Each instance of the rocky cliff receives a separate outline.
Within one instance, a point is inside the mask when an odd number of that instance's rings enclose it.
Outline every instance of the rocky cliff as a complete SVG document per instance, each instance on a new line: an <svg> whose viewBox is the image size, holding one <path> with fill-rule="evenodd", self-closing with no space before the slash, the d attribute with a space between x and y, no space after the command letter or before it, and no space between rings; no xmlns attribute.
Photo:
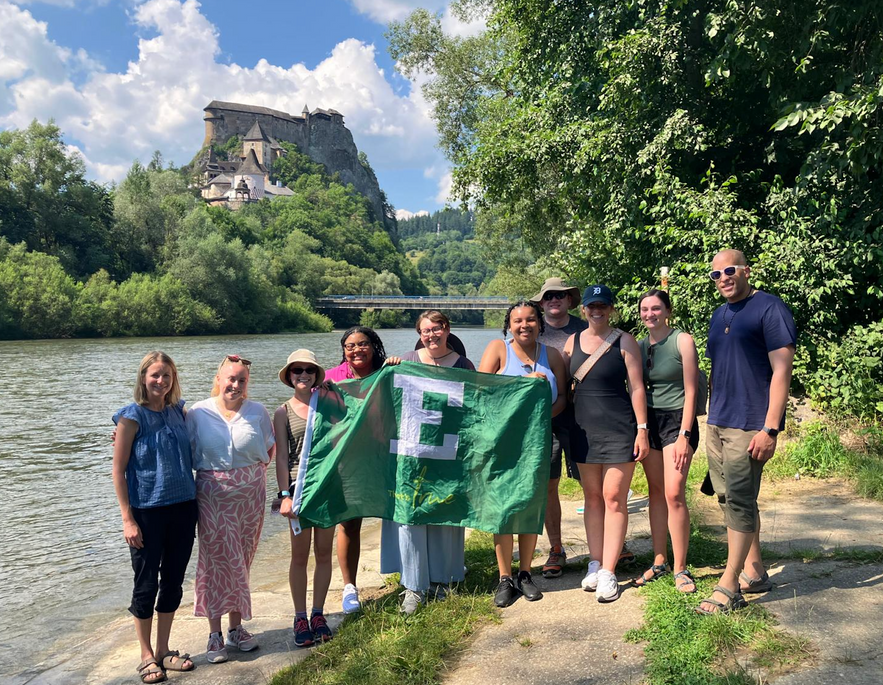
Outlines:
<svg viewBox="0 0 883 685"><path fill-rule="evenodd" d="M214 100L204 109L205 133L203 148L213 144L222 144L235 135L244 138L257 120L266 134L276 139L293 143L313 160L324 165L329 174L338 173L344 184L352 184L358 192L368 198L378 221L391 228L384 215L381 191L375 176L360 163L358 151L351 133L344 124L343 115L337 111L317 109L311 112L305 107L301 115L297 116L263 107Z"/></svg>

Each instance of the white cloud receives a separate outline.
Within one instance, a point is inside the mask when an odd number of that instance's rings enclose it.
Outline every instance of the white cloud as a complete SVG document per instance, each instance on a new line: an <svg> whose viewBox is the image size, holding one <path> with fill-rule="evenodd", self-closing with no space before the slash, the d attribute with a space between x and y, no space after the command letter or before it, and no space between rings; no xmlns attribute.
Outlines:
<svg viewBox="0 0 883 685"><path fill-rule="evenodd" d="M429 215L429 211L425 210L420 210L416 212L412 212L408 210L404 209L397 209L395 215L396 219L400 221L410 219L416 217Z"/></svg>
<svg viewBox="0 0 883 685"><path fill-rule="evenodd" d="M424 178L437 180L437 194L434 200L440 204L445 204L449 202L451 198L452 182L452 173L449 167L441 165L434 165L424 169Z"/></svg>
<svg viewBox="0 0 883 685"><path fill-rule="evenodd" d="M483 17L464 22L454 15L446 0L350 0L356 10L378 23L387 24L393 21L402 21L412 12L419 8L426 9L433 13L442 13L442 26L446 33L463 37L476 35L487 28Z"/></svg>
<svg viewBox="0 0 883 685"><path fill-rule="evenodd" d="M156 148L177 164L188 162L204 139L203 109L212 99L238 101L299 114L304 104L341 111L359 149L366 152L377 171L430 166L439 163L435 129L419 88L412 87L408 95L397 95L376 62L375 47L350 38L336 45L328 57L311 70L301 63L285 68L260 60L253 68L220 62L218 29L202 14L197 0L148 0L136 7L132 16L137 27L153 37L138 40L138 56L121 73L106 72L83 51L75 53L48 40L45 23L36 21L27 10L0 0L0 104L0 127L24 127L35 117L44 121L52 116L68 138L77 142L92 175L102 180L119 179L136 157L146 162ZM85 72L87 77L74 80L71 76Z"/></svg>

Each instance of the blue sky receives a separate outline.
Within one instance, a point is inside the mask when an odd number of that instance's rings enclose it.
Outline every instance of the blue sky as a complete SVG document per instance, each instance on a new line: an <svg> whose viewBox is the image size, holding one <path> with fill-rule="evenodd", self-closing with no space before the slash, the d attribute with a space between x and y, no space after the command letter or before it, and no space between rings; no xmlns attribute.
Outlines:
<svg viewBox="0 0 883 685"><path fill-rule="evenodd" d="M390 200L399 210L430 210L443 206L449 182L448 165L436 148L435 129L418 86L396 74L383 36L387 23L420 6L443 13L446 28L463 35L480 29L480 25L465 26L452 17L441 0L195 0L0 0L0 128L24 127L33 119L55 118L69 144L83 154L90 177L100 181L119 180L135 158L147 162L155 148L177 164L186 163L199 148L203 136L202 109L212 99L241 101L299 113L304 105L341 110L359 148L367 153Z"/></svg>

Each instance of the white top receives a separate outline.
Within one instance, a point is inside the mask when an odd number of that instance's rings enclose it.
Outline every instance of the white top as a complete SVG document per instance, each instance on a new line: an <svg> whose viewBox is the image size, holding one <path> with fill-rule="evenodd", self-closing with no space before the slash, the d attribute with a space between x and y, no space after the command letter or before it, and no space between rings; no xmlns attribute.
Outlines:
<svg viewBox="0 0 883 685"><path fill-rule="evenodd" d="M229 470L251 465L258 462L269 463L268 451L275 442L272 422L266 408L260 403L246 399L239 410L229 422L220 413L215 398L209 398L193 404L186 416L186 423L191 441L194 469L199 470Z"/></svg>

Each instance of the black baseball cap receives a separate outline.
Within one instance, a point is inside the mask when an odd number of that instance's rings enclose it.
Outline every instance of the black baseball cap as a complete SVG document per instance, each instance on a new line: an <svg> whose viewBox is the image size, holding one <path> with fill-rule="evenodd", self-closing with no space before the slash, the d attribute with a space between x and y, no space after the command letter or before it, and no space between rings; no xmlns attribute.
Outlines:
<svg viewBox="0 0 883 685"><path fill-rule="evenodd" d="M592 303L603 303L609 306L613 306L614 302L614 296L612 292L606 285L597 284L588 286L584 291L582 298L582 305L587 306Z"/></svg>

